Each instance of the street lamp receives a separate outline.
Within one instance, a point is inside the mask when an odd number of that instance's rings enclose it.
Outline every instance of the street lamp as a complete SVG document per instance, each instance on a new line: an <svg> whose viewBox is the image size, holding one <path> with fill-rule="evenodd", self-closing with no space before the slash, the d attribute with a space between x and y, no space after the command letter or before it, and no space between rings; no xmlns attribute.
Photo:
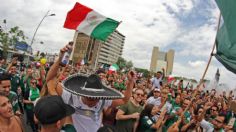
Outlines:
<svg viewBox="0 0 236 132"><path fill-rule="evenodd" d="M34 39L39 28L45 18L49 16L54 16L57 14L49 14L50 10L48 10L38 25L34 33L31 41L30 46L32 50L31 52L33 52L32 46L34 41ZM28 57L28 64L29 62L29 55Z"/></svg>

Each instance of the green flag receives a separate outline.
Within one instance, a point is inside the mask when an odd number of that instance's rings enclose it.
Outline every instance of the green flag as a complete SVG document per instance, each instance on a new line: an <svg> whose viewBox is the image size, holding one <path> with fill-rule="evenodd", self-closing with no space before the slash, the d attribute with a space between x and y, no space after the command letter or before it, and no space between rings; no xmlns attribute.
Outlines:
<svg viewBox="0 0 236 132"><path fill-rule="evenodd" d="M219 62L220 61L227 69L236 74L236 0L216 0L218 6L220 10L223 17L224 23L219 30L217 34L216 41L216 47L217 51L215 56Z"/></svg>

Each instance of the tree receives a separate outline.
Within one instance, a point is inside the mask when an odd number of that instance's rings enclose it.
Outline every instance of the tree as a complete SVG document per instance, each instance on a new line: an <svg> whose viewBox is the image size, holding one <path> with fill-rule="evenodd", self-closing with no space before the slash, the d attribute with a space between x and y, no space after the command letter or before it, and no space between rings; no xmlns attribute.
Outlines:
<svg viewBox="0 0 236 132"><path fill-rule="evenodd" d="M119 57L116 63L119 67L120 69L124 69L126 66L126 60L124 58L120 57Z"/></svg>
<svg viewBox="0 0 236 132"><path fill-rule="evenodd" d="M16 42L22 42L26 43L25 40L26 38L23 31L17 26L10 28L10 30L3 29L1 25L0 28L0 42L3 53L3 57L6 57L7 55L7 51L11 48L13 48L14 49ZM3 23L6 24L6 20L3 20Z"/></svg>
<svg viewBox="0 0 236 132"><path fill-rule="evenodd" d="M150 72L146 69L139 68L135 68L135 71L139 73L142 73L144 78L145 76L146 78L150 77Z"/></svg>
<svg viewBox="0 0 236 132"><path fill-rule="evenodd" d="M126 64L126 68L130 70L133 66L133 65L132 61L128 61Z"/></svg>

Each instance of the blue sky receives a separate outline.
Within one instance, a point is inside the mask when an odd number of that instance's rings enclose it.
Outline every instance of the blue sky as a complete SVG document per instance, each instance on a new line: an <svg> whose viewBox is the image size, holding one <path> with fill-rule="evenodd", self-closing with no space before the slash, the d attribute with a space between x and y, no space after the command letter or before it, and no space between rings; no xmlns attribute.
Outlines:
<svg viewBox="0 0 236 132"><path fill-rule="evenodd" d="M122 22L118 29L123 34L126 36L123 57L128 60L132 60L136 67L149 68L150 64L151 54L153 46L159 46L161 50L167 51L168 49L176 49L173 74L180 76L184 76L197 79L200 79L207 63L216 34L216 30L217 20L219 16L219 10L214 0L150 0L146 1L140 0L130 0L126 1L116 0L80 0L81 3L108 17L115 19ZM46 18L42 25L38 31L35 42L33 46L34 50L39 49L50 52L57 52L64 44L73 39L74 31L62 28L67 12L72 8L76 1L77 0L39 0L0 0L0 20L7 19L7 27L18 25L22 29L24 30L30 41L37 25L49 8L52 13L56 13L56 16ZM213 58L212 62L206 76L207 79L213 79L215 73L217 68L220 68L221 74L221 82L227 83L231 88L236 86L235 80L236 76L232 73L228 71L217 61ZM39 44L40 41L44 41L44 45Z"/></svg>

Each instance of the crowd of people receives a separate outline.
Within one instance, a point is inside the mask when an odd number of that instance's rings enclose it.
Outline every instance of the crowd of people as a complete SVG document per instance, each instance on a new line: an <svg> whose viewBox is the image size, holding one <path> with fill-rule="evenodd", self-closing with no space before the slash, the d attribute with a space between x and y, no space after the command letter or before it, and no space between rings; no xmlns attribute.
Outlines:
<svg viewBox="0 0 236 132"><path fill-rule="evenodd" d="M155 73L153 77L146 78L138 75L133 71L129 71L125 73L117 71L111 73L104 69L99 69L93 72L85 66L73 66L69 65L65 66L60 65L64 53L71 49L70 45L66 45L60 51L58 60L51 64L30 63L29 65L19 65L16 58L12 58L11 63L6 63L3 57L0 61L0 132L20 132L25 131L25 124L30 126L33 132L57 132L61 131L70 132L160 132L211 132L236 131L236 120L234 101L234 96L232 92L226 94L226 92L221 93L217 93L215 89L208 91L204 90L201 84L196 87L183 87L183 80L180 80L177 85L166 79L164 69Z"/></svg>

